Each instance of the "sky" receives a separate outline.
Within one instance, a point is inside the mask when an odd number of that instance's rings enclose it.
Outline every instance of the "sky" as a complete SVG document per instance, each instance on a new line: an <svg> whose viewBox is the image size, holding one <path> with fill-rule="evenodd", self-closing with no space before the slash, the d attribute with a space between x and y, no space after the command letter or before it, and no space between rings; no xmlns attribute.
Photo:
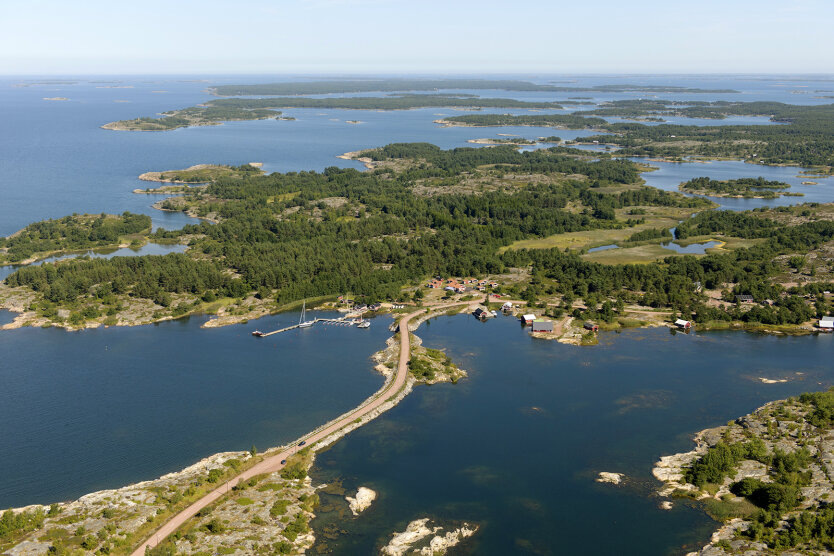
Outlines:
<svg viewBox="0 0 834 556"><path fill-rule="evenodd" d="M834 50L829 39L834 17L834 0L595 0L591 1L537 0L496 1L492 0L74 0L0 0L0 74L25 75L209 73L530 73L834 73Z"/></svg>

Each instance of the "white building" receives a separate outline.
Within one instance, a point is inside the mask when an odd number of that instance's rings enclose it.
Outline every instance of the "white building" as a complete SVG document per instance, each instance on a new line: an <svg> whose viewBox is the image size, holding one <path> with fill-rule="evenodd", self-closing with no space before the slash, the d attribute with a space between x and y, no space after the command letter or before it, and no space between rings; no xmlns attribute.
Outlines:
<svg viewBox="0 0 834 556"><path fill-rule="evenodd" d="M819 321L819 328L825 330L831 331L834 330L834 317L830 316L824 316Z"/></svg>

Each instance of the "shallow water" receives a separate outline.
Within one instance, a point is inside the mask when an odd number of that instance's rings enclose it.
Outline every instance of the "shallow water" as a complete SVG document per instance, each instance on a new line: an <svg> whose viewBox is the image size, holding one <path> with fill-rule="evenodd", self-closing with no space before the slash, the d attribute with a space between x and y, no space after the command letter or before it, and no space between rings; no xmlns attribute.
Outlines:
<svg viewBox="0 0 834 556"><path fill-rule="evenodd" d="M681 254L705 254L707 249L713 248L718 246L722 243L714 240L701 243L695 243L684 246L677 244L679 243L672 242L662 243L661 246Z"/></svg>
<svg viewBox="0 0 834 556"><path fill-rule="evenodd" d="M512 318L501 317L482 323L466 315L439 318L418 332L427 346L445 350L471 376L455 385L418 386L400 405L319 456L313 474L314 481L330 483L338 479L350 494L363 485L379 491L380 498L366 513L337 524L344 533L329 541L321 534L319 543L341 554L372 553L415 518L430 517L442 524L463 520L477 523L482 529L466 543L466 554L538 553L549 554L676 554L703 544L717 525L698 510L677 501L673 511L660 510L651 494L658 484L651 476L652 464L662 455L692 449L691 434L748 413L768 401L831 385L834 379L829 363L833 337L782 338L742 333L675 333L665 328L601 334L599 346L583 348L534 339ZM629 478L624 486L601 485L593 481L599 471L623 472ZM336 517L336 512L324 512L312 523L320 534ZM789 383L765 385L757 377L792 379ZM344 509L344 501L327 496L325 502Z"/></svg>

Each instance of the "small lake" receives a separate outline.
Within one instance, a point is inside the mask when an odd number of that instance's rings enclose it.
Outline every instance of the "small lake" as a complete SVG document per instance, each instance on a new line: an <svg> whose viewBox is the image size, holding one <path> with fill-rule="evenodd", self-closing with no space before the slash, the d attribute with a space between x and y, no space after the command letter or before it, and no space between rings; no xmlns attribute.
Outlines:
<svg viewBox="0 0 834 556"><path fill-rule="evenodd" d="M615 244L610 244L608 245L600 246L588 249L587 252L590 253L602 251L619 248L619 246Z"/></svg>
<svg viewBox="0 0 834 556"><path fill-rule="evenodd" d="M442 525L462 520L477 523L481 529L464 544L466 554L680 554L700 547L718 525L697 509L677 500L672 511L662 511L652 493L658 485L650 471L659 456L692 449L691 435L704 428L721 425L768 402L810 390L820 390L834 383L830 362L833 336L782 338L734 332L682 334L663 328L600 334L599 346L583 348L532 338L513 318L501 317L482 323L467 315L435 319L418 331L427 346L444 350L471 375L455 385L419 386L399 405L318 456L313 473L314 483L340 483L350 495L361 485L379 491L379 498L365 514L336 521L346 507L341 497L324 496L325 510L313 522L321 548L340 554L372 554L412 520L430 516ZM624 486L602 485L594 481L599 471L626 473ZM792 379L784 384L763 384L758 377ZM336 538L324 537L325 529Z"/></svg>
<svg viewBox="0 0 834 556"><path fill-rule="evenodd" d="M662 247L676 252L680 254L705 254L707 249L708 249L720 246L722 242L713 240L702 243L695 243L684 246L674 242L661 243Z"/></svg>

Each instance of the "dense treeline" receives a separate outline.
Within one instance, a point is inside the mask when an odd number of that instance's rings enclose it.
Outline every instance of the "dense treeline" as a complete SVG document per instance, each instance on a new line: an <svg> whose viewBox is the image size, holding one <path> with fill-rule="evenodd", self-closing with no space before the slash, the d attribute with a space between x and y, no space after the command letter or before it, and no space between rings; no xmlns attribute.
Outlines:
<svg viewBox="0 0 834 556"><path fill-rule="evenodd" d="M279 117L281 113L273 110L258 108L244 108L219 106L196 106L188 108L167 112L160 118L142 117L131 120L124 120L112 123L107 126L117 129L148 131L166 131L188 126L214 124L226 121L257 120Z"/></svg>
<svg viewBox="0 0 834 556"><path fill-rule="evenodd" d="M218 109L237 109L241 110L299 108L389 110L399 110L417 108L441 107L494 108L515 108L562 109L561 105L555 102L525 101L512 99L446 95L407 94L402 95L379 97L314 98L300 97L279 97L256 99L242 99L238 98L215 100L208 103L210 107Z"/></svg>
<svg viewBox="0 0 834 556"><path fill-rule="evenodd" d="M373 172L333 168L318 172L220 177L203 192L192 194L192 200L199 205L199 196L205 196L207 207L223 219L219 224L200 223L176 232L159 231L154 237L165 238L192 235L192 251L218 262L195 261L183 256L85 261L20 270L6 281L12 286L25 285L43 293L47 299L57 302L75 299L108 283L113 292L129 292L138 297L165 300L164 294L185 291L200 295L209 289L219 295L277 290L280 301L348 291L374 298L396 297L403 283L418 281L431 274L484 274L502 271L505 265L497 250L519 239L588 229L624 226L613 218L613 208L633 204L689 205L694 201L679 194L643 188L614 195L592 191L594 183L627 183L639 178L635 165L625 161L581 161L550 151L519 153L513 148L440 150L430 145L393 145L384 152L427 161L425 173L451 175L486 165L501 166L524 172L592 175L596 181L565 179L530 185L512 194L490 191L475 196L453 193L421 198L410 191L421 171L394 173L383 169ZM564 210L570 201L586 204L588 209L579 212ZM344 205L331 209L321 199L344 198ZM241 278L228 281L218 269L231 268Z"/></svg>
<svg viewBox="0 0 834 556"><path fill-rule="evenodd" d="M596 117L585 117L578 113L576 114L522 115L500 114L477 114L448 117L444 118L444 121L466 125L481 127L504 126L528 126L557 127L569 129L583 129L609 127L604 119Z"/></svg>
<svg viewBox="0 0 834 556"><path fill-rule="evenodd" d="M212 88L214 93L221 96L258 95L293 95L412 91L425 91L462 89L479 90L487 89L517 91L572 92L596 91L603 92L656 92L719 93L734 93L738 91L726 89L713 90L672 86L618 85L606 85L583 87L568 87L549 85L542 85L520 80L450 79L414 79L392 78L394 79L342 80L241 85L220 85Z"/></svg>
<svg viewBox="0 0 834 556"><path fill-rule="evenodd" d="M110 259L84 259L72 260L56 265L26 266L7 277L6 282L11 287L26 286L42 294L46 300L56 303L71 302L91 292L100 300L112 294L129 294L135 297L149 299L162 306L169 306L171 293L189 293L202 295L210 291L218 295L240 296L248 292L249 288L241 280L229 278L215 262L203 260L195 260L183 254L169 254L164 256L114 257Z"/></svg>
<svg viewBox="0 0 834 556"><path fill-rule="evenodd" d="M409 160L367 172L332 167L323 171L262 175L252 172L218 178L203 190L185 195L186 206L216 214L221 220L217 225L205 222L176 231L156 231L153 238L189 237L191 254L73 262L19 270L6 280L9 285L31 287L52 303L67 303L90 296L102 299L125 293L166 305L172 294L187 293L205 298L222 296L240 297L252 292L286 302L308 297L348 292L374 299L398 298L402 284L418 282L431 275L482 275L502 272L509 267L532 267L537 277L521 294L531 301L544 294L562 294L567 302L582 298L591 313L607 303L606 318L613 316L610 299L673 308L700 321L741 320L768 323L800 323L828 308L808 305L794 292L788 296L768 279L780 268L773 260L777 255L803 253L834 237L834 222L815 222L787 228L755 214L707 211L678 227L678 237L717 233L761 240L754 247L702 257L670 257L654 265L605 265L584 261L578 254L557 249L501 252L501 248L519 240L581 230L620 228L637 223L615 219L615 210L634 206L708 207L710 202L648 187L601 191L596 186L629 183L638 178L637 166L627 161L605 159L594 161L564 155L559 148L521 153L509 147L442 150L428 144L396 144L366 153L379 159ZM559 176L552 180L535 180L511 192L485 190L475 194L459 192L454 186L462 175L499 178L503 172ZM711 290L735 283L732 294L753 294L756 300L775 299L772 306L743 309L728 299L728 308L708 307L695 282ZM413 190L426 179L437 182L438 195L420 196ZM645 236L664 233L648 230ZM584 179L568 178L583 173Z"/></svg>
<svg viewBox="0 0 834 556"><path fill-rule="evenodd" d="M212 88L214 93L221 96L257 95L296 95L411 91L426 91L464 89L476 90L483 89L518 91L550 91L552 87L516 80L450 79L395 79L341 80L331 80L315 82L299 82L244 85L220 85Z"/></svg>
<svg viewBox="0 0 834 556"><path fill-rule="evenodd" d="M669 238L673 237L671 231L667 228L651 228L637 232L628 237L626 241L631 242L638 242L656 239Z"/></svg>
<svg viewBox="0 0 834 556"><path fill-rule="evenodd" d="M18 262L28 258L37 253L43 253L111 245L118 243L120 236L145 232L150 232L151 220L149 216L126 212L121 215L115 216L103 214L98 216L69 216L54 220L47 220L33 223L9 238L0 238L0 248L6 247L8 262Z"/></svg>

